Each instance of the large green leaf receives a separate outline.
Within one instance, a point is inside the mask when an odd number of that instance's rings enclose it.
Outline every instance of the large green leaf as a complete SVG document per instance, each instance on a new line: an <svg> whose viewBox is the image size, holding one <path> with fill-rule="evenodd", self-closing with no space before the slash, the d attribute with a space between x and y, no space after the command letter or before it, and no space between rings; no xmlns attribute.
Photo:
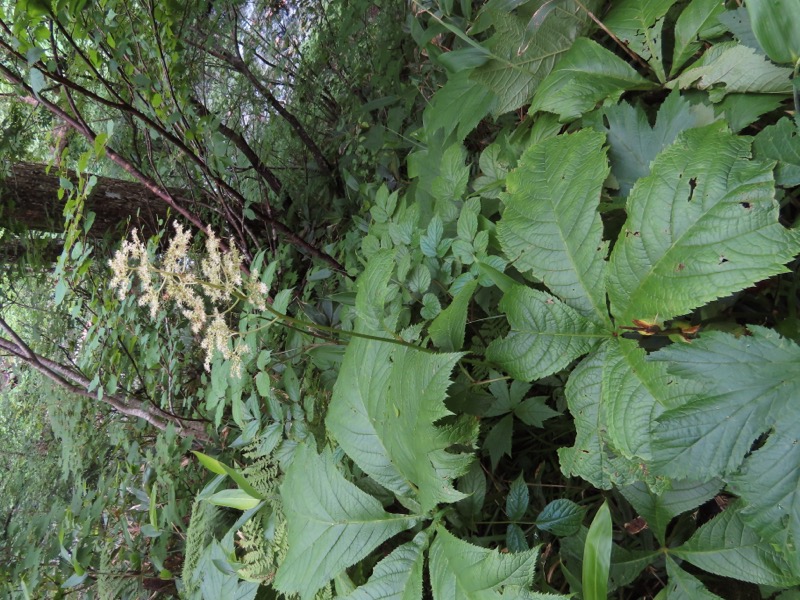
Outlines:
<svg viewBox="0 0 800 600"><path fill-rule="evenodd" d="M493 341L487 350L487 358L496 363L515 378L528 381L544 377L567 367L571 361L590 351L602 339L607 336L598 325L582 316L574 309L547 293L517 285L506 293L500 303L500 310L506 314L512 330L507 337Z"/></svg>
<svg viewBox="0 0 800 600"><path fill-rule="evenodd" d="M507 176L507 193L500 196L506 208L496 230L504 252L520 271L528 272L545 283L551 291L584 316L600 325L609 323L605 290L605 262L608 244L602 240L602 224L597 210L603 183L609 174L603 146L604 135L584 130L575 134L546 140L527 149L520 160L517 169Z"/></svg>
<svg viewBox="0 0 800 600"><path fill-rule="evenodd" d="M415 525L417 518L384 512L379 501L348 482L338 471L329 452L316 455L316 450L305 444L299 444L281 489L282 503L288 526L289 550L276 575L275 586L280 592L300 594L303 600L314 597L315 592L341 571L364 558L386 539Z"/></svg>
<svg viewBox="0 0 800 600"><path fill-rule="evenodd" d="M626 90L655 88L655 85L644 78L620 58L596 43L586 38L579 38L538 88L531 103L529 112L544 111L558 114L561 121L570 121L591 110L599 103L608 98L618 98Z"/></svg>
<svg viewBox="0 0 800 600"><path fill-rule="evenodd" d="M496 101L494 94L478 82L471 80L469 71L462 71L456 74L450 75L446 84L435 93L423 114L423 120L426 131L435 131L442 127L446 136L456 130L457 141L461 141L472 131L491 109Z"/></svg>
<svg viewBox="0 0 800 600"><path fill-rule="evenodd" d="M679 480L671 481L670 488L659 494L652 492L645 482L638 482L621 488L620 491L646 521L649 527L660 542L665 544L665 536L667 527L672 519L680 514L694 509L715 496L723 486L723 482L717 478L706 482L702 482L687 480Z"/></svg>
<svg viewBox="0 0 800 600"><path fill-rule="evenodd" d="M740 511L740 501L731 505L721 514L704 525L682 546L670 550L670 554L679 557L704 570L722 576L764 585L781 586L795 585L800 583L800 573L792 574L791 566L751 529L743 520Z"/></svg>
<svg viewBox="0 0 800 600"><path fill-rule="evenodd" d="M684 405L664 413L659 420L653 444L655 466L660 472L675 477L711 477L728 474L731 487L747 504L743 516L766 537L784 530L795 540L800 540L800 454L796 441L800 418L800 347L765 328L751 327L752 335L738 338L718 331L704 334L690 345L672 346L651 355L652 360L667 361L671 373L703 383L702 394ZM766 444L748 456L756 439L772 429Z"/></svg>
<svg viewBox="0 0 800 600"><path fill-rule="evenodd" d="M650 444L652 424L665 409L683 404L694 394L699 386L691 382L670 375L665 364L646 362L646 355L635 340L617 338L608 344L603 374L604 383L601 400L608 441L616 452L627 458L648 461L652 458Z"/></svg>
<svg viewBox="0 0 800 600"><path fill-rule="evenodd" d="M432 592L434 600L488 600L502 598L501 589L506 586L528 587L532 581L539 547L524 552L503 554L497 551L473 545L455 537L440 526L430 550L429 565Z"/></svg>
<svg viewBox="0 0 800 600"><path fill-rule="evenodd" d="M340 597L340 600L422 600L422 588L424 551L428 543L428 535L424 532L419 532L413 540L398 547L376 565L367 583L361 586L347 596Z"/></svg>
<svg viewBox="0 0 800 600"><path fill-rule="evenodd" d="M595 128L607 134L611 171L619 186L619 194L627 197L637 180L650 174L650 165L659 153L674 142L680 132L693 128L707 125L716 120L713 109L702 104L693 105L676 91L671 93L659 108L654 125L650 125L647 114L640 104L633 105L623 102L596 112L583 120Z"/></svg>
<svg viewBox="0 0 800 600"><path fill-rule="evenodd" d="M450 414L443 402L450 382L449 376L460 354L434 354L385 342L357 338L351 341L345 353L339 376L335 385L326 423L330 432L345 451L362 469L379 483L399 495L416 498L425 513L441 502L455 502L464 496L452 487L452 479L464 473L473 459L469 454L447 452L448 448L455 444L470 445L472 437L477 433L478 422L464 422L460 425L434 426L434 422Z"/></svg>
<svg viewBox="0 0 800 600"><path fill-rule="evenodd" d="M713 38L718 36L726 30L719 22L717 17L725 11L725 4L717 0L693 0L682 12L675 23L675 42L671 74L675 74L686 62L694 54L701 48L701 40Z"/></svg>
<svg viewBox="0 0 800 600"><path fill-rule="evenodd" d="M641 479L643 474L639 465L616 455L609 447L604 437L606 427L602 418L601 405L604 384L603 373L607 349L612 342L608 342L578 364L572 372L566 386L565 392L569 409L575 421L576 437L573 447L558 449L561 471L566 477L579 476L600 489L610 489L614 484L621 485L630 484Z"/></svg>
<svg viewBox="0 0 800 600"><path fill-rule="evenodd" d="M495 33L485 44L495 58L474 71L473 78L495 94L499 100L492 111L496 116L516 109L528 102L537 86L551 71L563 53L569 49L575 39L587 30L590 20L583 7L595 11L601 3L597 0L579 2L575 0L565 0L553 3L548 0L535 0L534 4L540 8L529 19L500 8L492 12ZM529 28L533 24L536 34L531 36Z"/></svg>
<svg viewBox="0 0 800 600"><path fill-rule="evenodd" d="M651 174L637 183L628 199L628 216L610 258L608 288L612 311L620 324L629 325L636 319L653 322L685 314L712 300L742 289L772 275L787 271L783 265L798 251L798 236L778 224L778 206L775 200L771 164L749 159L749 141L726 131L720 122L703 128L686 131L653 162Z"/></svg>
<svg viewBox="0 0 800 600"><path fill-rule="evenodd" d="M677 87L684 89L695 87L701 90L708 90L709 96L713 103L722 100L727 94L738 93L766 93L788 95L792 92L791 69L777 66L751 48L731 42L717 44L711 47L701 58L674 80L668 83L667 87Z"/></svg>
<svg viewBox="0 0 800 600"><path fill-rule="evenodd" d="M662 56L662 30L664 22L664 16L676 0L623 0L614 3L614 7L604 19L605 26L613 32L627 46L646 61L653 70L660 81L666 80Z"/></svg>

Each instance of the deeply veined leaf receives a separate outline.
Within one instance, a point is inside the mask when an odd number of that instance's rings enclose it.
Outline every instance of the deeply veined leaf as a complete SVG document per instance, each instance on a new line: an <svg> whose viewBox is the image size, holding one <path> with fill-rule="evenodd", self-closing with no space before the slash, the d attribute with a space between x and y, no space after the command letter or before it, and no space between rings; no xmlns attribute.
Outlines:
<svg viewBox="0 0 800 600"><path fill-rule="evenodd" d="M424 532L419 532L413 540L398 547L376 565L367 583L345 596L339 598L343 600L422 600L422 590L424 551L428 544L428 535Z"/></svg>
<svg viewBox="0 0 800 600"><path fill-rule="evenodd" d="M669 374L665 365L645 361L646 353L635 340L617 338L608 344L603 374L604 382L601 399L609 442L616 452L627 458L648 461L652 458L650 445L652 424L665 409L685 403L697 390L700 386Z"/></svg>
<svg viewBox="0 0 800 600"><path fill-rule="evenodd" d="M570 362L593 349L606 335L599 326L585 318L576 311L556 298L544 292L517 285L504 295L500 303L500 310L506 314L512 330L506 338L493 341L487 350L487 358L496 363L515 378L528 381L544 377L565 368Z"/></svg>
<svg viewBox="0 0 800 600"><path fill-rule="evenodd" d="M384 323L385 315L385 305L387 298L389 280L395 264L393 251L384 250L371 256L363 274L359 277L358 284L359 292L356 297L356 311L364 326L373 331L385 331L387 327Z"/></svg>
<svg viewBox="0 0 800 600"><path fill-rule="evenodd" d="M608 98L617 99L626 90L654 88L655 84L645 79L626 63L611 52L598 44L586 38L578 38L558 64L537 89L529 109L530 113L541 111L551 112L559 115L561 121L570 121L591 110L599 103Z"/></svg>
<svg viewBox="0 0 800 600"><path fill-rule="evenodd" d="M719 103L727 94L740 93L754 93L787 94L792 92L791 69L777 66L751 48L731 42L716 44L706 51L702 57L688 68L677 78L667 83L665 87L685 89L692 87L702 90L708 90L710 101Z"/></svg>
<svg viewBox="0 0 800 600"><path fill-rule="evenodd" d="M667 555L667 572L670 579L666 588L666 600L722 600L720 597L708 591L699 580L682 569L677 564L671 556Z"/></svg>
<svg viewBox="0 0 800 600"><path fill-rule="evenodd" d="M684 314L712 300L744 288L759 280L786 271L784 265L800 248L797 235L779 225L770 164L749 159L749 142L724 130L724 124L715 124L682 132L675 143L658 156L652 166L651 174L638 182L629 196L627 207L628 216L610 258L608 288L612 311L620 324L630 324L635 319L656 322Z"/></svg>
<svg viewBox="0 0 800 600"><path fill-rule="evenodd" d="M563 53L569 49L575 39L586 31L591 22L585 10L596 11L601 3L597 0L579 2L575 0L563 0L556 3L556 7L548 11L544 19L540 22L534 36L527 32L529 21L501 8L497 8L492 14L495 33L485 44L496 58L474 71L473 78L497 95L498 100L492 114L499 115L514 110L527 103L536 87L551 71ZM549 3L541 0L535 0L540 6Z"/></svg>
<svg viewBox="0 0 800 600"><path fill-rule="evenodd" d="M430 549L429 564L431 583L434 600L486 600L504 597L500 594L504 586L513 586L528 587L532 580L539 547L524 552L503 554L495 550L476 546L455 537L440 526L436 531L436 537Z"/></svg>
<svg viewBox="0 0 800 600"><path fill-rule="evenodd" d="M670 550L670 554L679 557L704 570L722 576L763 585L784 586L800 584L800 573L792 574L791 566L749 527L745 523L740 514L741 502L735 502L722 513L704 525L682 546Z"/></svg>
<svg viewBox="0 0 800 600"><path fill-rule="evenodd" d="M443 402L450 382L449 376L460 354L433 354L385 342L356 338L348 346L334 390L326 421L327 427L347 454L368 474L379 483L397 494L416 498L425 513L439 503L456 501L464 497L452 487L452 480L465 472L474 458L469 454L447 452L448 448L455 444L470 445L472 437L477 433L477 420L454 425L434 426L434 422L450 414Z"/></svg>
<svg viewBox="0 0 800 600"><path fill-rule="evenodd" d="M516 169L507 176L507 193L501 196L505 209L497 228L497 234L505 254L520 271L528 272L545 283L552 292L584 316L600 325L608 324L604 276L608 244L602 240L602 224L597 209L603 184L609 173L603 146L604 135L584 130L574 134L559 136L532 146L525 151Z"/></svg>
<svg viewBox="0 0 800 600"><path fill-rule="evenodd" d="M297 593L305 600L314 597L315 592L341 571L364 558L385 540L415 524L417 519L407 515L396 515L385 512L378 501L349 482L339 473L329 452L317 455L315 449L301 443L297 448L291 465L286 474L281 493L288 526L289 547L287 556L279 568L275 578L275 588L285 593Z"/></svg>
<svg viewBox="0 0 800 600"><path fill-rule="evenodd" d="M455 295L451 304L438 315L430 325L429 330L433 343L443 351L459 351L463 345L464 340L468 305L477 286L477 281L473 280L464 285Z"/></svg>
<svg viewBox="0 0 800 600"><path fill-rule="evenodd" d="M637 180L650 174L650 165L657 155L674 142L679 133L685 130L710 124L717 119L712 108L701 104L693 105L674 90L659 108L654 125L651 127L647 115L640 104L633 106L624 101L586 116L583 121L606 134L612 173L619 186L619 194L627 197Z"/></svg>
<svg viewBox="0 0 800 600"><path fill-rule="evenodd" d="M800 347L766 328L750 327L752 335L740 338L720 332L708 332L688 346L672 346L651 355L653 360L666 361L671 373L703 383L703 392L691 401L662 415L655 433L653 467L672 477L693 476L711 477L728 474L731 487L747 504L742 514L764 537L787 531L796 543L800 538L800 451L796 442L797 430L800 425L800 410L796 402L800 388ZM764 445L745 458L757 437L772 430Z"/></svg>
<svg viewBox="0 0 800 600"><path fill-rule="evenodd" d="M457 141L463 140L478 124L494 106L496 99L492 91L479 83L470 79L470 70L450 75L446 84L435 93L423 114L423 122L425 126L425 130L433 132L440 128L444 129L445 137L455 130Z"/></svg>
<svg viewBox="0 0 800 600"><path fill-rule="evenodd" d="M643 475L640 466L615 454L601 435L606 430L600 409L604 383L603 372L608 341L576 366L567 382L565 393L569 409L574 419L576 430L576 437L573 448L558 448L561 471L566 477L577 476L581 477L599 489L610 489L614 484L621 485L629 484L641 479Z"/></svg>
<svg viewBox="0 0 800 600"><path fill-rule="evenodd" d="M582 576L583 600L606 600L611 560L612 540L612 522L608 506L605 501L596 514L589 529L586 539L584 550Z"/></svg>
<svg viewBox="0 0 800 600"><path fill-rule="evenodd" d="M680 514L694 509L715 496L724 485L718 478L705 482L686 480L675 480L670 482L670 488L658 494L653 493L645 482L638 482L621 488L620 491L646 521L649 527L660 542L665 544L665 537L666 529L672 519Z"/></svg>
<svg viewBox="0 0 800 600"><path fill-rule="evenodd" d="M724 33L725 29L716 18L725 11L725 4L717 0L693 0L682 12L675 23L675 45L671 70L671 74L675 74L686 62L694 54L701 48L701 40L712 38Z"/></svg>
<svg viewBox="0 0 800 600"><path fill-rule="evenodd" d="M627 46L646 61L662 82L666 80L662 56L662 30L664 22L664 17L676 0L623 0L615 3L614 7L604 19L604 25L614 33Z"/></svg>

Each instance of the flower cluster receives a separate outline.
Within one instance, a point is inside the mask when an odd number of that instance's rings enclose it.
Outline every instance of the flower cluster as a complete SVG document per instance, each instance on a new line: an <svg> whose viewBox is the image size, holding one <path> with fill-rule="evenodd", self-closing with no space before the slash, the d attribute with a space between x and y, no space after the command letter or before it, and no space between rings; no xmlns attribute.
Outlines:
<svg viewBox="0 0 800 600"><path fill-rule="evenodd" d="M156 319L163 300L171 300L189 322L194 333L202 335L201 347L205 350L205 367L208 371L215 351L231 363L231 373L239 376L242 360L250 350L240 339L236 340L225 319L224 303L230 303L229 310L240 300L246 300L258 309L265 310L268 290L266 284L260 282L257 272L243 278L242 257L236 247L223 253L219 240L209 228L206 240L206 255L200 262L200 277L196 273L195 263L189 257L191 234L176 222L174 236L170 241L167 251L159 261L151 259L146 246L134 229L130 240L126 240L108 263L113 273L111 287L123 301L130 291L132 275L137 278L140 289L138 305L149 307L151 319Z"/></svg>

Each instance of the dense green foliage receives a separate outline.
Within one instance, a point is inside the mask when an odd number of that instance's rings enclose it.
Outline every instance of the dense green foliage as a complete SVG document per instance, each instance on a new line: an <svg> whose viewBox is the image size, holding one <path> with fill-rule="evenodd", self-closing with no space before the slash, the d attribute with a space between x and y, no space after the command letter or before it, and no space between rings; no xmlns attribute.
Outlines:
<svg viewBox="0 0 800 600"><path fill-rule="evenodd" d="M4 220L0 246L23 243L26 250L0 282L0 435L9 449L0 505L0 590L16 597L377 599L714 598L795 598L800 588L800 411L800 322L797 315L800 242L800 93L797 2L693 0L425 0L346 0L303 4L237 0L206 3L52 0L0 3L0 72L5 78L3 147L7 160L55 160L64 234L33 232L21 221ZM172 212L141 233L126 231L124 221L148 210L132 198L117 230L99 231L89 202L98 175L121 178L156 195ZM70 138L52 132L55 156L47 156L47 127L70 128ZM39 250L54 239L62 245L55 265Z"/></svg>

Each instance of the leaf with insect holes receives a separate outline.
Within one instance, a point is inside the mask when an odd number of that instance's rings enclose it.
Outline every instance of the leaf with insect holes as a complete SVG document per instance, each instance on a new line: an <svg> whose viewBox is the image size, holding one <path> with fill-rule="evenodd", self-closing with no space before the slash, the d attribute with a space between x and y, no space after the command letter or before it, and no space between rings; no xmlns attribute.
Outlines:
<svg viewBox="0 0 800 600"><path fill-rule="evenodd" d="M715 123L703 128L686 131L654 160L650 175L638 181L627 201L628 216L610 258L607 283L612 312L619 324L630 325L634 319L655 322L680 316L710 301L742 289L762 279L786 271L785 265L800 249L800 234L787 230L778 223L778 205L775 199L771 164L750 159L750 141L727 132L723 123Z"/></svg>

